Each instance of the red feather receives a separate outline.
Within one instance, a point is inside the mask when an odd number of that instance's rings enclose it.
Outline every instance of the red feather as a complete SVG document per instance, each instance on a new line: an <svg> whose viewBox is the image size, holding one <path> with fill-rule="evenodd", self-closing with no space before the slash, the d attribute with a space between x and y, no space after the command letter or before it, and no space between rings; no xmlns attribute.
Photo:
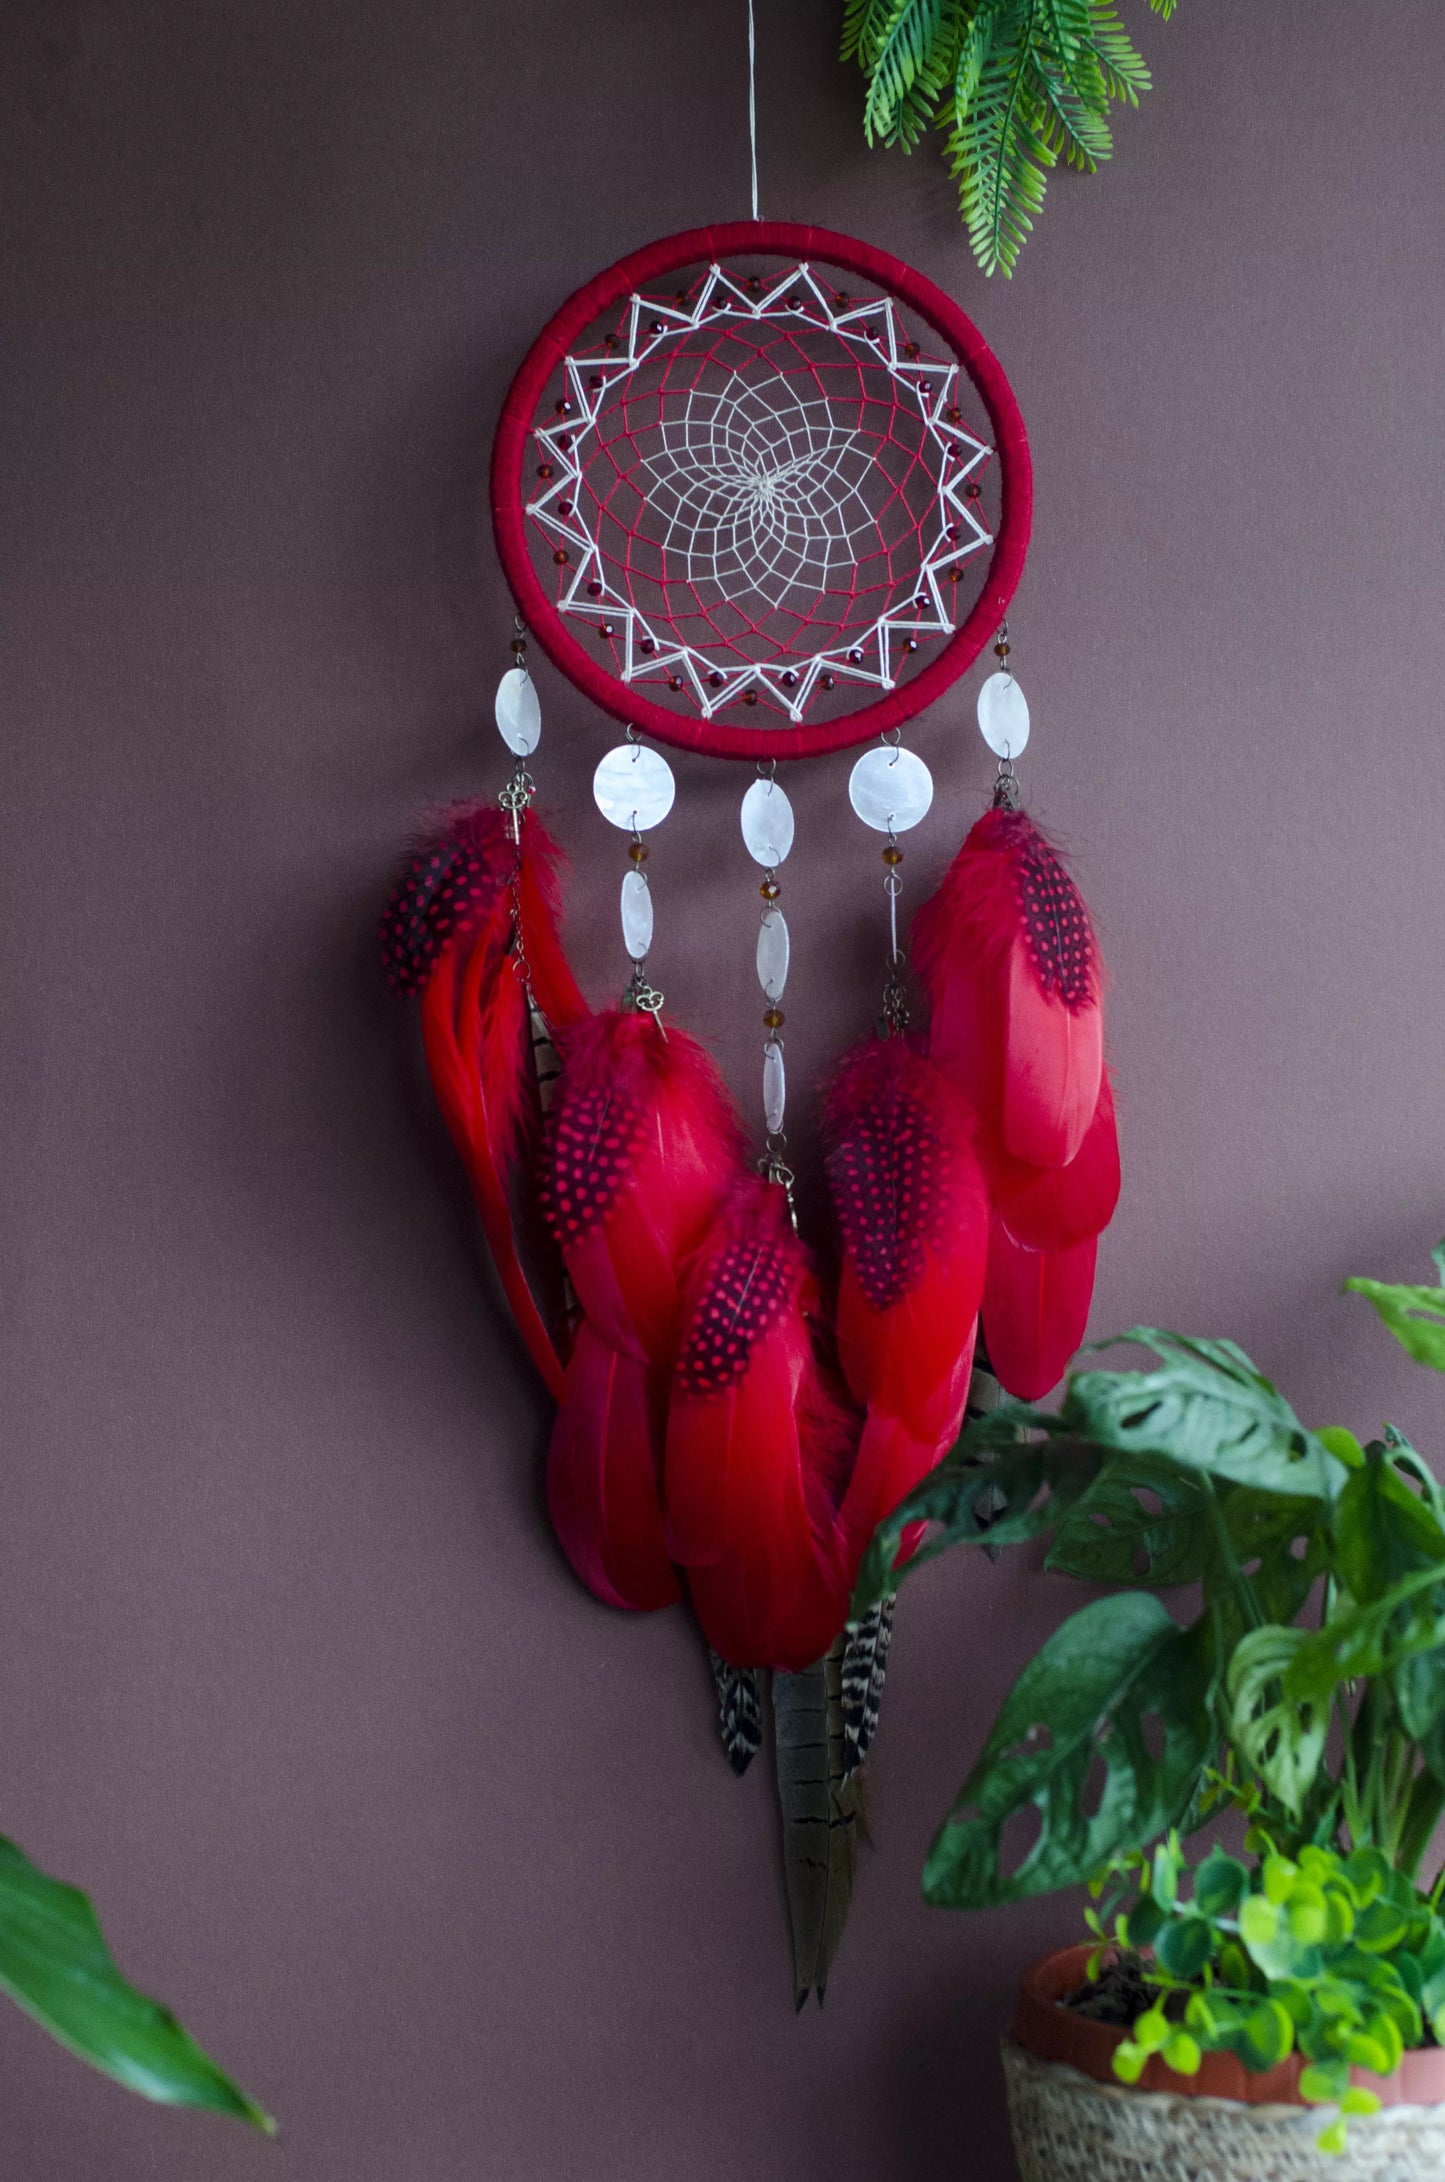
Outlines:
<svg viewBox="0 0 1445 2182"><path fill-rule="evenodd" d="M1112 1218L1120 1192L1120 1159L1112 1088L1107 1069L1102 1077L1096 1113L1073 1160L1064 1167L1034 1167L1011 1156L999 1137L985 1138L982 1147L991 1198L1013 1240L1031 1249L1064 1250L1097 1236Z"/></svg>
<svg viewBox="0 0 1445 2182"><path fill-rule="evenodd" d="M1059 1251L1034 1251L1016 1242L997 1216L992 1227L982 1308L983 1331L991 1369L1007 1392L1023 1400L1037 1400L1057 1384L1083 1341L1091 1302L1097 1250L1096 1237Z"/></svg>
<svg viewBox="0 0 1445 2182"><path fill-rule="evenodd" d="M800 1669L824 1655L846 1618L848 1591L834 1514L840 1479L855 1442L856 1427L815 1363L809 1322L818 1298L806 1255L792 1228L783 1191L751 1177L741 1184L693 1269L685 1294L686 1328L669 1410L665 1475L668 1536L674 1559L687 1566L690 1592L709 1644L731 1665Z"/></svg>
<svg viewBox="0 0 1445 2182"><path fill-rule="evenodd" d="M526 996L514 949L513 877L525 906L520 937L528 960L534 952L549 968L561 1006L580 1005L580 995L554 972L560 954L550 876L557 853L535 818L524 816L519 851L505 814L492 805L466 805L450 812L434 835L419 844L401 875L382 923L382 960L394 988L422 996L423 1037L434 1092L471 1184L488 1245L521 1335L551 1393L561 1399L563 1369L521 1263L507 1188L529 1123L536 1120L535 1087L528 1064Z"/></svg>
<svg viewBox="0 0 1445 2182"><path fill-rule="evenodd" d="M899 1037L867 1040L843 1061L827 1093L824 1121L828 1175L845 1243L836 1314L840 1357L850 1390L867 1411L859 1452L839 1511L851 1578L879 1521L942 1457L958 1434L966 1401L988 1248L989 1207L975 1140L977 1119L949 1075Z"/></svg>
<svg viewBox="0 0 1445 2182"><path fill-rule="evenodd" d="M550 1442L547 1472L548 1503L555 1531L577 1576L598 1599L617 1607L649 1611L675 1602L681 1593L666 1551L656 1461L667 1389L658 1372L611 1346L586 1321L579 1327L567 1369L566 1386Z"/></svg>
<svg viewBox="0 0 1445 2182"><path fill-rule="evenodd" d="M941 887L914 920L914 960L932 1006L929 1052L957 1072L959 1082L1013 1157L1038 1166L1063 1166L1074 1160L1098 1106L1103 1064L1102 968L1087 908L1052 847L1027 814L1000 809L989 812L973 827Z"/></svg>
<svg viewBox="0 0 1445 2182"><path fill-rule="evenodd" d="M549 1456L549 1495L559 1536L581 1579L607 1602L647 1609L679 1596L663 1533L660 1482L667 1390L682 1331L681 1267L706 1236L720 1202L742 1170L743 1145L734 1113L710 1056L677 1030L664 1035L651 1015L617 1010L599 1015L561 1036L562 1070L548 1120L540 1185L541 1206L566 1263L584 1318Z"/></svg>

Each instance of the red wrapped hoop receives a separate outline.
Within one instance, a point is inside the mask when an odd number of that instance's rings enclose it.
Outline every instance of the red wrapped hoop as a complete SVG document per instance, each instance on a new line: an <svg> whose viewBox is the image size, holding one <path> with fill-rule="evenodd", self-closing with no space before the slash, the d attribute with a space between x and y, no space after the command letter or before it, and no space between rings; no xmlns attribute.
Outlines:
<svg viewBox="0 0 1445 2182"><path fill-rule="evenodd" d="M975 326L943 291L892 256L829 230L775 222L736 222L677 235L633 253L574 293L534 343L505 400L494 446L491 499L499 555L523 617L556 667L606 712L670 744L738 758L795 758L850 746L897 727L940 697L977 656L1004 616L1023 569L1031 523L1032 477L1024 424L1005 374ZM773 394L771 471L746 474L753 424L741 399L697 390L725 344L751 355ZM735 536L739 495L771 539L770 594L729 596L716 539ZM704 434L726 438L732 470L698 479L669 445L668 400L701 403ZM640 471L665 480L664 537L644 536L630 516ZM590 359L573 355L580 338L616 312L627 331ZM957 401L966 380L986 417L989 440L970 432ZM692 286L672 299L642 294L645 285L700 267ZM861 299L829 288L815 268L835 269L879 291ZM938 360L901 338L914 320L945 346ZM883 505L865 508L861 485L881 457ZM819 455L810 418L834 403L838 416ZM960 575L982 578L965 614L950 611ZM598 533L588 533L567 492L590 493ZM837 533L810 545L807 521L822 506ZM590 435L605 493L583 468L577 445ZM736 261L795 268L785 276L721 271ZM537 562L550 539L558 593L550 597ZM811 651L789 650L790 629L825 639ZM610 665L590 651L569 622L612 650ZM766 727L744 716L760 703L783 717ZM700 509L712 548L694 551ZM911 567L907 554L927 533L932 537ZM841 360L818 361L830 339ZM722 328L711 350L696 342Z"/></svg>

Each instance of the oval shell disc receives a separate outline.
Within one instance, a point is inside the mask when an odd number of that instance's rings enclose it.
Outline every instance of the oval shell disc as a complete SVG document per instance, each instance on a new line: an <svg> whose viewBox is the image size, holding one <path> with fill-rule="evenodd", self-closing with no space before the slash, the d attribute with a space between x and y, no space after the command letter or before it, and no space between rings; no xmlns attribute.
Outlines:
<svg viewBox="0 0 1445 2182"><path fill-rule="evenodd" d="M740 819L743 838L751 857L763 868L775 868L787 858L794 841L794 816L789 798L776 780L759 778L750 785L742 800Z"/></svg>
<svg viewBox="0 0 1445 2182"><path fill-rule="evenodd" d="M999 757L1007 760L1018 758L1029 740L1030 724L1029 707L1016 680L1008 672L996 672L985 680L979 691L977 710L979 728L988 747Z"/></svg>
<svg viewBox="0 0 1445 2182"><path fill-rule="evenodd" d="M537 749L541 727L540 705L535 686L525 669L515 667L503 674L497 690L495 704L496 725L506 746L516 755L525 757Z"/></svg>

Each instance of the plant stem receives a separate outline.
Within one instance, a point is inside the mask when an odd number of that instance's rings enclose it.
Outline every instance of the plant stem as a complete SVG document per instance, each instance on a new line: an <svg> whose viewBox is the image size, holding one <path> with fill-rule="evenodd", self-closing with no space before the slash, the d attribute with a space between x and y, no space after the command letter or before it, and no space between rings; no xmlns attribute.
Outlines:
<svg viewBox="0 0 1445 2182"><path fill-rule="evenodd" d="M1200 1472L1200 1480L1204 1504L1209 1514L1217 1548L1246 1622L1252 1630L1264 1625L1264 1618L1253 1589L1238 1561L1213 1479L1208 1472Z"/></svg>

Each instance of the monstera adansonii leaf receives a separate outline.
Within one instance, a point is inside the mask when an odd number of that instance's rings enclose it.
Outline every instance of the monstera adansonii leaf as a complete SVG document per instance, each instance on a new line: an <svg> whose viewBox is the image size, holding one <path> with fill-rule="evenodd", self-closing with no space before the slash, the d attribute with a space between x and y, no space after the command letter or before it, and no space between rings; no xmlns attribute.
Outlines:
<svg viewBox="0 0 1445 2182"><path fill-rule="evenodd" d="M1211 1702L1216 1665L1206 1623L1183 1629L1152 1593L1124 1593L1095 1600L1063 1624L1020 1675L999 1714L987 1743L929 1851L924 1873L924 1896L939 1906L976 1909L1049 1892L1087 1880L1115 1853L1159 1834L1181 1818L1216 1741Z"/></svg>
<svg viewBox="0 0 1445 2182"><path fill-rule="evenodd" d="M1347 1471L1315 1433L1303 1425L1283 1397L1234 1343L1193 1338L1142 1326L1117 1338L1149 1348L1159 1360L1158 1368L1142 1372L1089 1371L1076 1374L1069 1382L1058 1423L1076 1439L1128 1452L1160 1455L1190 1471L1296 1497L1332 1500L1342 1487Z"/></svg>

